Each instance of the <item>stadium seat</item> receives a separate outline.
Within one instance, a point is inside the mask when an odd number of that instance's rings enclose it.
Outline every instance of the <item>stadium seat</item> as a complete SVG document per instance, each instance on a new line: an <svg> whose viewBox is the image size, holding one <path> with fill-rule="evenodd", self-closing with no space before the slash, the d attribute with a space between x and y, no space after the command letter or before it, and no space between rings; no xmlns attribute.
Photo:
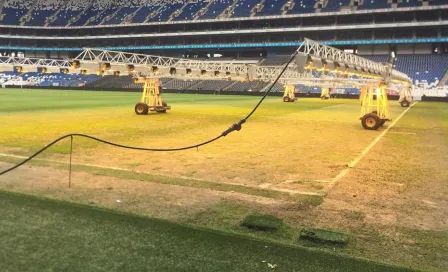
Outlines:
<svg viewBox="0 0 448 272"><path fill-rule="evenodd" d="M387 1L379 0L364 0L362 5L358 6L358 9L361 10L374 9L378 9L391 8L391 6Z"/></svg>
<svg viewBox="0 0 448 272"><path fill-rule="evenodd" d="M214 19L218 16L223 13L225 9L229 7L233 2L233 0L217 0L210 4L205 13L198 18L201 19Z"/></svg>
<svg viewBox="0 0 448 272"><path fill-rule="evenodd" d="M268 16L286 14L299 14L314 13L317 5L317 0L293 0L289 10L284 11L283 7L291 1L287 0L238 0L238 2L231 0L195 1L177 0L179 1L158 0L149 2L145 0L118 1L108 0L97 0L93 1L81 0L5 0L3 4L1 24L8 25L45 26L91 26L103 24L109 25L122 23L125 21L131 23L158 22L203 19L215 19L228 9L229 13L222 17L235 17ZM391 8L387 0L363 0L358 7L359 10ZM351 5L351 0L330 0L321 8L321 12L337 12L343 7ZM422 6L422 2L417 0L399 0L397 7L409 7ZM430 0L428 5L448 5L448 0ZM258 11L254 9L258 5Z"/></svg>
<svg viewBox="0 0 448 272"><path fill-rule="evenodd" d="M173 20L192 20L194 19L196 14L204 7L205 7L207 3L202 1L200 1L196 3L188 3L184 8L180 14L176 16Z"/></svg>
<svg viewBox="0 0 448 272"><path fill-rule="evenodd" d="M341 7L348 6L350 5L351 0L330 0L326 3L328 4L320 10L323 12L335 12L339 11Z"/></svg>
<svg viewBox="0 0 448 272"><path fill-rule="evenodd" d="M295 0L293 8L286 13L289 14L297 14L314 13L315 11L316 0Z"/></svg>
<svg viewBox="0 0 448 272"><path fill-rule="evenodd" d="M282 8L286 3L288 1L284 0L265 0L263 3L263 7L261 11L255 15L258 16L266 16L277 15L281 15L282 11Z"/></svg>
<svg viewBox="0 0 448 272"><path fill-rule="evenodd" d="M232 17L249 17L253 8L261 1L259 0L240 0L242 1L238 1L237 5L236 5L234 10L233 10L231 18Z"/></svg>

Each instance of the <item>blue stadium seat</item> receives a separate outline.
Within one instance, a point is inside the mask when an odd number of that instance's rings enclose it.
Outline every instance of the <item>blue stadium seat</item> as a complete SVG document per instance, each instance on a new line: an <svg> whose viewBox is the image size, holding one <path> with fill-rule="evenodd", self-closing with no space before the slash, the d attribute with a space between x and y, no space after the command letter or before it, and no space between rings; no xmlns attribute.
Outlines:
<svg viewBox="0 0 448 272"><path fill-rule="evenodd" d="M321 9L322 12L335 12L339 11L342 6L349 6L351 1L352 0L329 0L326 6Z"/></svg>
<svg viewBox="0 0 448 272"><path fill-rule="evenodd" d="M4 8L3 11L4 16L2 20L1 21L2 24L7 25L17 25L20 23L20 19L29 11L26 9L6 8Z"/></svg>
<svg viewBox="0 0 448 272"><path fill-rule="evenodd" d="M398 3L397 7L413 7L422 6L422 2L417 0L402 0L402 2L400 3Z"/></svg>
<svg viewBox="0 0 448 272"><path fill-rule="evenodd" d="M159 8L159 6L150 6L148 7L143 7L139 9L133 17L131 21L132 21L132 23L144 23L149 14L153 12Z"/></svg>
<svg viewBox="0 0 448 272"><path fill-rule="evenodd" d="M31 17L29 21L25 23L25 25L30 26L42 26L46 24L46 19L55 14L56 10L36 10L31 13Z"/></svg>
<svg viewBox="0 0 448 272"><path fill-rule="evenodd" d="M448 66L448 55L419 54L411 55L404 54L396 56L395 69L405 73L414 80L414 83L419 82L425 81L429 83L433 83L441 79L445 71ZM374 61L381 62L386 62L388 58L387 54L380 56L362 56Z"/></svg>
<svg viewBox="0 0 448 272"><path fill-rule="evenodd" d="M299 14L314 13L315 11L315 7L316 1L314 0L295 0L295 3L293 7L289 12L288 10L288 14Z"/></svg>
<svg viewBox="0 0 448 272"><path fill-rule="evenodd" d="M391 8L391 6L387 1L381 0L364 0L363 4L357 8L360 10L375 9L377 9Z"/></svg>
<svg viewBox="0 0 448 272"><path fill-rule="evenodd" d="M264 5L262 10L258 13L257 12L256 16L264 16L281 15L282 11L282 7L285 5L286 1L287 0L267 0L262 4Z"/></svg>
<svg viewBox="0 0 448 272"><path fill-rule="evenodd" d="M79 15L82 11L83 10L61 10L57 15L55 20L51 23L48 25L53 26L65 26L68 24L69 20Z"/></svg>
<svg viewBox="0 0 448 272"><path fill-rule="evenodd" d="M101 24L121 24L127 16L135 13L129 22L136 23L144 23L151 12L158 11L157 15L147 21L152 22L159 22L168 21L176 11L183 7L186 1L175 1L171 2L166 0L148 3L141 0L132 0L128 2L100 1L93 1L90 7L86 2L72 0L68 1L60 0L39 0L37 5L33 6L34 1L24 0L5 0L3 11L4 16L0 23L7 25L19 25L21 19L28 13L29 9L34 8L24 25L31 26L45 26L48 18L56 17L48 26L66 26L70 20L80 15L79 19L69 25L74 26L92 25ZM234 3L234 0L210 0L213 2L203 1L188 2L185 7L173 20L193 20L200 10L206 7L204 14L200 15L197 19L214 19L221 14ZM262 8L254 16L264 16L281 15L283 12L282 8L289 0L239 0L235 6L230 17L250 17L252 11L257 4L262 4ZM289 14L301 14L314 13L317 0L293 0L294 4L291 10L285 12ZM360 10L389 8L392 6L385 0L364 0L358 8ZM322 12L335 12L340 10L341 6L349 6L352 0L329 0L326 6L322 8ZM403 0L396 6L405 7L423 6L420 0ZM448 0L430 0L429 5L448 5ZM90 18L96 19L88 23Z"/></svg>
<svg viewBox="0 0 448 272"><path fill-rule="evenodd" d="M89 19L93 17L98 15L101 11L101 10L91 8L81 15L79 19L69 25L74 26L82 26L86 24Z"/></svg>
<svg viewBox="0 0 448 272"><path fill-rule="evenodd" d="M136 11L139 8L135 7L122 7L113 17L105 21L104 24L118 24L122 23L125 18L129 15Z"/></svg>
<svg viewBox="0 0 448 272"><path fill-rule="evenodd" d="M92 26L101 24L103 20L104 19L108 16L109 16L115 13L118 9L117 7L113 7L106 10L102 10L93 21L90 22L86 25Z"/></svg>
<svg viewBox="0 0 448 272"><path fill-rule="evenodd" d="M172 20L193 20L195 16L202 8L206 6L206 4L208 3L200 1L202 2L192 3L190 3L186 5L182 12L175 18Z"/></svg>
<svg viewBox="0 0 448 272"><path fill-rule="evenodd" d="M198 18L201 19L214 19L218 16L224 12L224 10L232 4L233 0L216 0L210 5L205 13Z"/></svg>
<svg viewBox="0 0 448 272"><path fill-rule="evenodd" d="M239 3L236 5L231 17L249 17L251 13L251 10L261 1L259 0L242 0L237 2Z"/></svg>
<svg viewBox="0 0 448 272"><path fill-rule="evenodd" d="M181 3L172 3L171 5L167 5L163 7L162 8L158 14L154 17L148 20L150 22L162 22L167 21L174 12L182 7L184 5Z"/></svg>

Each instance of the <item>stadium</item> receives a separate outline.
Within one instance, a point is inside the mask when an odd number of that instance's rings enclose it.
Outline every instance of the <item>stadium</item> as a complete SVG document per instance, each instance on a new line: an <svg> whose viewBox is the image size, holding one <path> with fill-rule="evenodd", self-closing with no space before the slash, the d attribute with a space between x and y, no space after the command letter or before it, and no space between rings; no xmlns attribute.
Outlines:
<svg viewBox="0 0 448 272"><path fill-rule="evenodd" d="M0 235L0 265L4 271L315 271L448 271L448 236L448 2L444 0L159 0L0 0Z"/></svg>

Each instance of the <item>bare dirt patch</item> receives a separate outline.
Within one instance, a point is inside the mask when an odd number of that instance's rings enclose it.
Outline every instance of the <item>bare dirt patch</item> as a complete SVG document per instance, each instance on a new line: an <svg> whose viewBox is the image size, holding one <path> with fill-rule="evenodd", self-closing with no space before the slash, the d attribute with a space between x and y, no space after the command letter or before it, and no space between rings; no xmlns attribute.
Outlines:
<svg viewBox="0 0 448 272"><path fill-rule="evenodd" d="M256 207L257 212L273 212L280 215L284 206L288 212L293 203L276 199L248 195L235 192L227 192L205 189L155 183L145 181L129 180L91 174L83 172L72 172L72 187L68 188L68 171L50 167L26 166L0 177L0 188L5 190L92 205L172 220L187 220L191 216L211 206L223 203L239 203L249 207ZM0 163L1 167L5 168L11 164Z"/></svg>

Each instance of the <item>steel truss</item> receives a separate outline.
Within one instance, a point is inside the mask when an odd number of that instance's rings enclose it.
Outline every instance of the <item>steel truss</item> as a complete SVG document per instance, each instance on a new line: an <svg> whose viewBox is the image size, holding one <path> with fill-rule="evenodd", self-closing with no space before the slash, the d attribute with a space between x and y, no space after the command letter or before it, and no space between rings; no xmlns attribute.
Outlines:
<svg viewBox="0 0 448 272"><path fill-rule="evenodd" d="M43 59L35 58L28 58L8 57L0 57L0 65L14 66L35 67L46 67L69 68L72 66L72 62L68 60Z"/></svg>
<svg viewBox="0 0 448 272"><path fill-rule="evenodd" d="M235 80L257 80L269 82L274 81L281 72L285 66L261 66L251 63L243 63L239 61L210 61L168 57L122 52L98 49L87 48L72 61L65 60L0 57L0 65L69 68L71 72L96 73L104 64L108 64L109 70L114 71L127 72L130 66L136 68L133 73L130 69L129 74L138 77L158 78L163 77L169 77L189 79L216 80L230 79ZM319 60L323 62L332 62L344 67L352 67L355 72L319 69L309 69L301 70L293 61L289 66L278 82L284 84L301 84L321 86L358 87L368 83L373 84L388 80L400 84L411 82L408 76L382 63L378 63L317 42L306 38L298 47L297 52ZM73 66L73 62L78 62L79 65Z"/></svg>

